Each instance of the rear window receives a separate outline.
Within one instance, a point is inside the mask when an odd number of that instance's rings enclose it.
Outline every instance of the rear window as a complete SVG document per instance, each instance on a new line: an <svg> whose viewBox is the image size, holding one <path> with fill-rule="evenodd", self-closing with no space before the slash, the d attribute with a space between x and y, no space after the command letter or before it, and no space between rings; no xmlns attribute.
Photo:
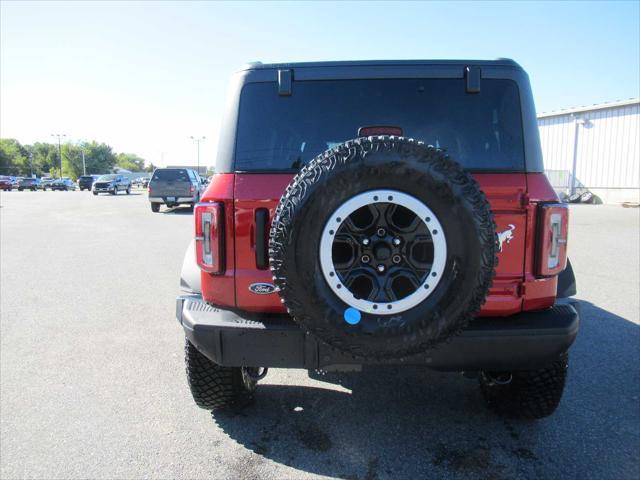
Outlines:
<svg viewBox="0 0 640 480"><path fill-rule="evenodd" d="M184 169L166 169L164 170L156 170L153 175L152 180L179 181L189 181L188 171Z"/></svg>
<svg viewBox="0 0 640 480"><path fill-rule="evenodd" d="M115 180L117 176L115 175L105 175L101 176L96 180L104 182L105 181L111 181Z"/></svg>
<svg viewBox="0 0 640 480"><path fill-rule="evenodd" d="M517 85L511 80L483 79L480 93L472 94L465 93L465 79L380 79L376 80L343 80L294 82L292 96L279 96L276 83L254 83L244 86L241 97L235 159L235 171L285 171L296 170L327 149L357 136L358 128L365 126L394 126L402 128L404 136L416 139L444 150L469 170L491 170L524 171L524 153L520 104Z"/></svg>

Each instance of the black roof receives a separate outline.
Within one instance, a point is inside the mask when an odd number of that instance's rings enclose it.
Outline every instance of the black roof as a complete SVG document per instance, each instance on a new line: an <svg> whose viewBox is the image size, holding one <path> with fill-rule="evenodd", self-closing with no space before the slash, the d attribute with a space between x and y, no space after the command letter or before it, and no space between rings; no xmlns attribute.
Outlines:
<svg viewBox="0 0 640 480"><path fill-rule="evenodd" d="M494 60L453 60L449 59L433 60L371 60L337 61L301 62L277 63L273 63L251 62L244 65L239 69L240 71L251 70L276 69L283 69L313 67L370 66L415 66L458 65L499 66L521 68L519 64L512 59L504 58L499 58Z"/></svg>

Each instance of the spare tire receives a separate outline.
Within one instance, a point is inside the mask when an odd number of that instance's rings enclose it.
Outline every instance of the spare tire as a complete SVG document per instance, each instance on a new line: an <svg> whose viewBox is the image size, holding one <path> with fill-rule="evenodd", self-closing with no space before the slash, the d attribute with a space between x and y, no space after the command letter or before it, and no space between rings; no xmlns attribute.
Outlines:
<svg viewBox="0 0 640 480"><path fill-rule="evenodd" d="M380 136L351 140L323 153L301 169L288 186L277 208L270 232L270 265L276 287L290 314L305 330L341 352L365 359L386 359L401 358L427 350L459 333L475 316L484 302L495 274L497 238L490 206L475 180L443 151L407 138Z"/></svg>

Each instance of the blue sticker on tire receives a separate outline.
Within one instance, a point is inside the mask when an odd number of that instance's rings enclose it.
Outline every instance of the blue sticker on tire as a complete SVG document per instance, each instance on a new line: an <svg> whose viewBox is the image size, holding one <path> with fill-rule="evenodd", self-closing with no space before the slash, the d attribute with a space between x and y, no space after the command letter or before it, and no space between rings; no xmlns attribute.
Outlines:
<svg viewBox="0 0 640 480"><path fill-rule="evenodd" d="M343 315L346 322L351 325L355 325L359 323L361 319L361 313L359 310L350 307L345 310Z"/></svg>

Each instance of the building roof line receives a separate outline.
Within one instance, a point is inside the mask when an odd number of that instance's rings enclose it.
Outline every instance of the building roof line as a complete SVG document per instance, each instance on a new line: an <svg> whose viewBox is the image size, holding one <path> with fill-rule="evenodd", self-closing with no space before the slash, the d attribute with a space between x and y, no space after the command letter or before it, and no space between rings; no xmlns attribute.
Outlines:
<svg viewBox="0 0 640 480"><path fill-rule="evenodd" d="M640 98L631 98L626 100L621 100L586 106L575 107L554 111L538 113L537 118L544 118L567 115L576 113L592 111L633 105L640 104Z"/></svg>

